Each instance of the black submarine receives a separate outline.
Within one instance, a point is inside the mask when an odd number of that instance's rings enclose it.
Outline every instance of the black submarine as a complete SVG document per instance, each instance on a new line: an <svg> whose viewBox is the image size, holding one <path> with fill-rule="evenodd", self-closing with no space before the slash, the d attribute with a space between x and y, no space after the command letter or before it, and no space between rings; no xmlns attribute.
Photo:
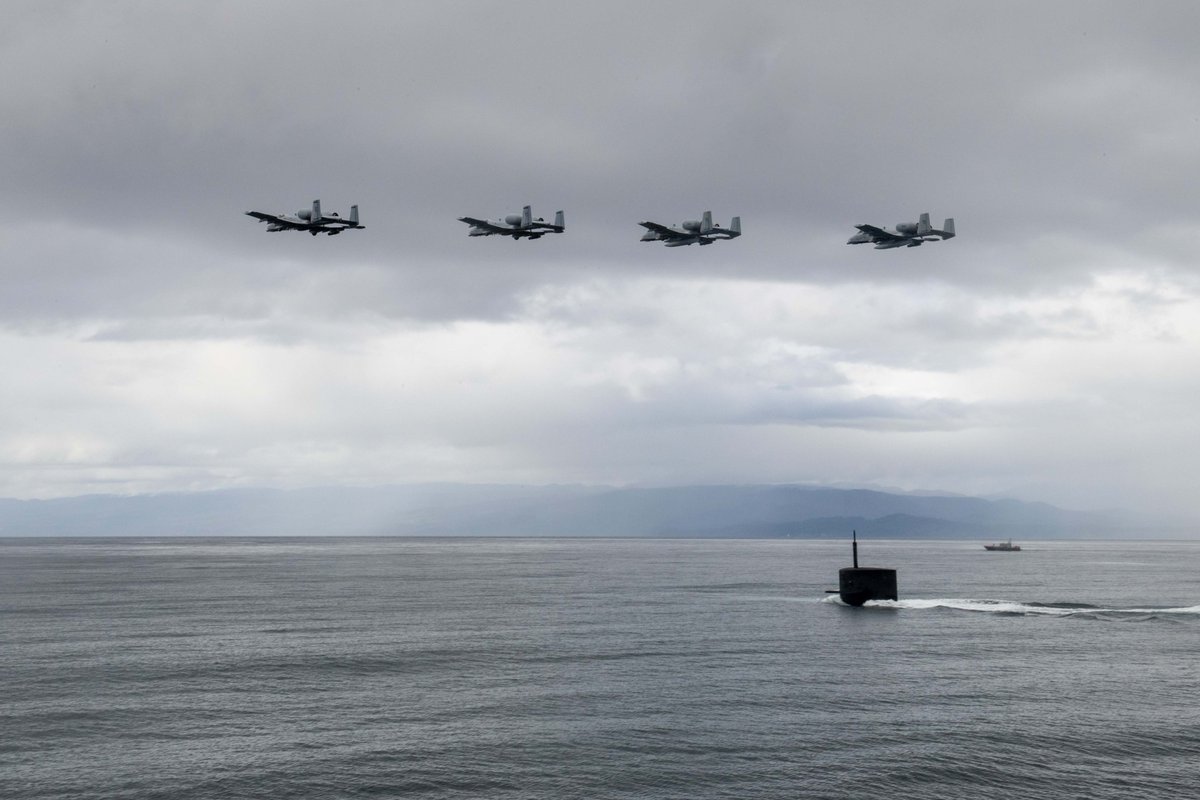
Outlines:
<svg viewBox="0 0 1200 800"><path fill-rule="evenodd" d="M861 606L868 600L898 600L897 573L895 569L875 567L860 567L858 563L858 550L855 530L852 535L852 544L853 566L839 569L839 587L837 593L842 601L848 605L856 607ZM834 589L826 592L833 593Z"/></svg>

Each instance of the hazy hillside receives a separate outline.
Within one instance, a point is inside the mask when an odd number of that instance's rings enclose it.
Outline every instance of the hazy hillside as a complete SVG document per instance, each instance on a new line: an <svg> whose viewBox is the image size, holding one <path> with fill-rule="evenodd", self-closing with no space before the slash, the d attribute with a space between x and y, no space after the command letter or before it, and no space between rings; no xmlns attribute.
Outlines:
<svg viewBox="0 0 1200 800"><path fill-rule="evenodd" d="M50 500L0 500L0 536L347 535L806 537L841 537L854 528L866 536L898 538L1085 538L1190 535L1190 530L1120 512L1069 511L1040 503L786 485L702 486L633 489L601 487L432 484L365 488L322 488L298 490L241 490L128 496L96 495Z"/></svg>

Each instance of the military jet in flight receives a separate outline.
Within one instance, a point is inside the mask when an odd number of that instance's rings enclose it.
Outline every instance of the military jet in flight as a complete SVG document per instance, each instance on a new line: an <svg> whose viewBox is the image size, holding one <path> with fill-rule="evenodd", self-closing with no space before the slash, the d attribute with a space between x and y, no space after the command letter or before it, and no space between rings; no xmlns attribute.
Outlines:
<svg viewBox="0 0 1200 800"><path fill-rule="evenodd" d="M294 216L285 214L276 215L257 211L247 211L246 214L268 224L267 232L275 232L289 230L306 231L315 236L323 232L330 236L336 235L347 229L365 229L359 222L357 205L351 206L349 218L343 219L335 211L328 216L322 214L320 201L314 199L311 210L305 209L296 212Z"/></svg>
<svg viewBox="0 0 1200 800"><path fill-rule="evenodd" d="M953 218L946 219L942 230L934 229L930 226L929 213L922 213L918 222L899 223L891 230L865 224L854 226L860 231L848 240L847 244L873 243L876 249L891 249L901 247L917 247L927 241L937 241L952 238L956 235Z"/></svg>
<svg viewBox="0 0 1200 800"><path fill-rule="evenodd" d="M562 233L565 229L564 212L560 210L556 212L554 224L546 223L542 217L532 218L531 206L523 206L521 214L513 214L497 220L484 220L468 217L457 218L471 226L468 236L480 236L499 235L510 236L515 240L522 238L536 239L548 233Z"/></svg>
<svg viewBox="0 0 1200 800"><path fill-rule="evenodd" d="M639 240L645 242L662 241L666 247L676 247L694 244L709 245L719 239L732 239L741 235L740 217L734 216L729 227L725 228L713 224L711 211L705 211L701 220L686 220L677 227L671 227L652 222L642 222L638 224L648 230Z"/></svg>

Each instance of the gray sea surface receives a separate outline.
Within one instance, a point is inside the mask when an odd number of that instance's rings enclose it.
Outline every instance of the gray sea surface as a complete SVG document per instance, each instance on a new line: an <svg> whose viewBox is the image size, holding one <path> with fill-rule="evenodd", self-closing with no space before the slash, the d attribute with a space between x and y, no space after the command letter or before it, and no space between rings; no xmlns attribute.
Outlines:
<svg viewBox="0 0 1200 800"><path fill-rule="evenodd" d="M6 798L719 798L1067 798L1196 797L1200 776L1200 542L1028 542L1021 553L988 553L976 542L863 542L862 564L898 568L901 600L852 609L825 594L850 556L846 542L782 540L496 539L0 539L0 795Z"/></svg>

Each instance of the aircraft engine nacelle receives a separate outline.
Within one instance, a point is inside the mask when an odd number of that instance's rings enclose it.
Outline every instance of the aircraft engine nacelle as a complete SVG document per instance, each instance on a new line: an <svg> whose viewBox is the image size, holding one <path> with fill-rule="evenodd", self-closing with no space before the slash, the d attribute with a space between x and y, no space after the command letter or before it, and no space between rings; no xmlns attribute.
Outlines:
<svg viewBox="0 0 1200 800"><path fill-rule="evenodd" d="M918 228L918 223L904 222L906 223L897 223L896 228L897 232L904 235L916 235Z"/></svg>
<svg viewBox="0 0 1200 800"><path fill-rule="evenodd" d="M697 220L687 220L681 223L681 227L685 230L697 232L701 229L701 222Z"/></svg>
<svg viewBox="0 0 1200 800"><path fill-rule="evenodd" d="M297 218L307 221L311 220L311 209L304 209L296 212Z"/></svg>
<svg viewBox="0 0 1200 800"><path fill-rule="evenodd" d="M522 224L522 216L519 214L513 214L505 217L504 222L510 226L517 227Z"/></svg>

